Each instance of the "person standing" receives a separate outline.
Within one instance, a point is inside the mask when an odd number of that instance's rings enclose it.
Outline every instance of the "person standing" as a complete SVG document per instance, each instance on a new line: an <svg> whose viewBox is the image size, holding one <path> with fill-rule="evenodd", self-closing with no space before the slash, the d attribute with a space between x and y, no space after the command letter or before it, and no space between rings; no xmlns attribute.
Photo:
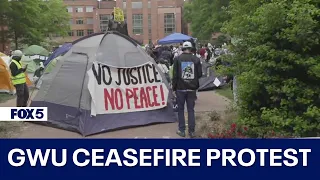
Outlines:
<svg viewBox="0 0 320 180"><path fill-rule="evenodd" d="M12 52L12 60L10 64L11 77L13 85L15 86L17 95L17 107L27 107L27 105L29 97L29 91L28 87L26 83L26 77L25 72L27 68L27 66L24 68L22 68L20 61L21 61L23 54L20 50L16 50Z"/></svg>
<svg viewBox="0 0 320 180"><path fill-rule="evenodd" d="M184 107L185 103L187 104L188 118L188 131L191 138L195 138L195 111L194 113L195 102L197 97L196 92L199 87L199 80L202 75L202 68L201 64L200 59L193 55L192 50L192 46L191 42L184 42L182 47L183 53L179 56L177 58L174 62L173 67L172 87L173 91L176 96L178 105L178 110L179 128L177 134L182 137L186 137L185 131L186 129L185 124Z"/></svg>

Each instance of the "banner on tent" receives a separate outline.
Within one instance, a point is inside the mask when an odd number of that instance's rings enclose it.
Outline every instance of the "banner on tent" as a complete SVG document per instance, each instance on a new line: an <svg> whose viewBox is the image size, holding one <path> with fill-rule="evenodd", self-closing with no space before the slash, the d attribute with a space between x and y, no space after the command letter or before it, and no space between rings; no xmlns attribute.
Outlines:
<svg viewBox="0 0 320 180"><path fill-rule="evenodd" d="M162 78L154 64L148 63L139 67L125 68L119 68L113 67L97 62L93 62L92 68L88 72L89 79L88 88L92 98L91 109L91 115L103 114L120 113L155 110L163 108L167 106L167 102L169 91L167 87L163 82Z"/></svg>

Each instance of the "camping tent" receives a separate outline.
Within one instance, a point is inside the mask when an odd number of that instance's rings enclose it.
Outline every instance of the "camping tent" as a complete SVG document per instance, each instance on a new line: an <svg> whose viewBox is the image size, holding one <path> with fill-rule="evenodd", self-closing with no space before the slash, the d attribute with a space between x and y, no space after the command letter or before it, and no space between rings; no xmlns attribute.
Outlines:
<svg viewBox="0 0 320 180"><path fill-rule="evenodd" d="M10 60L11 58L5 54L0 52L0 58L2 58L2 59L7 65L8 66L9 66Z"/></svg>
<svg viewBox="0 0 320 180"><path fill-rule="evenodd" d="M215 73L213 69L213 65L204 61L205 60L201 60L202 66L203 76L200 78L199 83L200 86L198 90L201 91L212 90L214 89L225 85L225 82L224 82L222 77L218 77Z"/></svg>
<svg viewBox="0 0 320 180"><path fill-rule="evenodd" d="M28 56L39 55L43 56L47 56L49 55L49 51L42 47L37 45L32 45L23 50L24 55Z"/></svg>
<svg viewBox="0 0 320 180"><path fill-rule="evenodd" d="M171 95L168 84L163 73L158 68L155 63L135 41L126 36L116 32L108 32L105 34L91 35L73 44L72 48L58 61L55 68L49 73L42 75L42 84L31 104L32 107L48 107L48 120L45 124L51 126L78 132L85 136L120 128L166 122L176 122L176 116L173 111L171 100ZM124 78L118 79L118 75ZM129 82L127 78L132 79Z"/></svg>
<svg viewBox="0 0 320 180"><path fill-rule="evenodd" d="M15 94L16 92L15 88L12 83L11 78L10 70L9 65L9 63L7 63L2 59L4 58L0 57L0 92L4 92L12 94ZM28 86L32 86L32 83L28 77L27 75L26 80L26 82ZM26 73L25 73L26 75L28 74Z"/></svg>
<svg viewBox="0 0 320 180"><path fill-rule="evenodd" d="M188 40L192 39L192 37L184 34L178 33L174 33L170 35L169 35L162 39L158 41L158 44L168 44L181 43Z"/></svg>
<svg viewBox="0 0 320 180"><path fill-rule="evenodd" d="M47 66L51 61L57 57L62 55L69 51L71 49L72 45L72 43L66 43L54 51L44 63L44 66Z"/></svg>
<svg viewBox="0 0 320 180"><path fill-rule="evenodd" d="M46 61L47 60L50 53L49 52L49 51L42 47L37 45L32 45L23 50L24 55L29 57L30 59L35 60L36 60L37 65L38 64L43 61Z"/></svg>
<svg viewBox="0 0 320 180"><path fill-rule="evenodd" d="M15 94L15 87L13 85L11 81L10 71L7 63L0 57L0 92L4 92L12 94Z"/></svg>

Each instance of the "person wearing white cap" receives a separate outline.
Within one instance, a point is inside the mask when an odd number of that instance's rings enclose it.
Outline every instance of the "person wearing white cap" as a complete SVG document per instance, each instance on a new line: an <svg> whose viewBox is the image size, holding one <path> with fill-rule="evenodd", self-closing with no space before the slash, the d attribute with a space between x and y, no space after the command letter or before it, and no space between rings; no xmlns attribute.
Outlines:
<svg viewBox="0 0 320 180"><path fill-rule="evenodd" d="M20 50L16 50L12 52L12 60L10 66L11 76L12 82L16 89L17 97L17 107L27 107L27 103L29 98L29 91L28 87L26 83L26 77L25 72L27 68L27 66L24 68L22 68L20 61L21 61L23 54Z"/></svg>
<svg viewBox="0 0 320 180"><path fill-rule="evenodd" d="M174 62L173 67L172 84L172 88L175 94L177 99L178 109L179 128L177 134L182 137L185 137L185 131L186 129L185 124L185 120L184 111L185 103L187 104L188 118L188 131L191 138L195 138L195 114L194 110L195 102L197 97L196 93L199 86L199 80L202 75L202 68L201 64L200 59L193 54L192 49L193 47L191 42L184 42L182 47L183 53L179 56L178 56Z"/></svg>

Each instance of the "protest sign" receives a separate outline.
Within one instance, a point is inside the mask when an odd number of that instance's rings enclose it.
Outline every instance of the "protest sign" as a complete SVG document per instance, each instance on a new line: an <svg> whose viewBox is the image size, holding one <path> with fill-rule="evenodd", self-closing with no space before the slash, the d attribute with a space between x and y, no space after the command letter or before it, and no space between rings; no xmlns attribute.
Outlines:
<svg viewBox="0 0 320 180"><path fill-rule="evenodd" d="M164 108L167 106L168 93L169 93L167 86L163 82L162 78L154 64L148 63L139 67L123 68L110 67L110 66L97 62L93 62L92 68L88 72L89 79L88 88L92 98L91 109L91 115L94 116L98 114L125 113L129 112L146 111Z"/></svg>
<svg viewBox="0 0 320 180"><path fill-rule="evenodd" d="M117 7L115 7L114 10L114 20L119 22L123 22L124 21L124 17L123 10Z"/></svg>

